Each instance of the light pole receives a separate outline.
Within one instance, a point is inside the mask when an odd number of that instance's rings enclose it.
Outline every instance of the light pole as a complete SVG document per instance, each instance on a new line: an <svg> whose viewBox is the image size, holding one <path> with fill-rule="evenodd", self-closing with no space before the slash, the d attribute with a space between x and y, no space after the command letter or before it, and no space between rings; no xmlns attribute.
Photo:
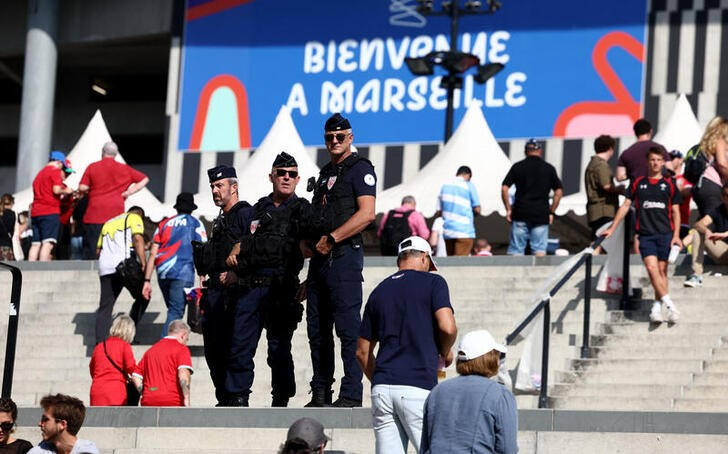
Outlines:
<svg viewBox="0 0 728 454"><path fill-rule="evenodd" d="M476 82L482 84L503 69L504 65L500 63L492 63L481 65L478 57L474 55L457 51L458 20L461 15L475 15L494 14L502 5L496 0L485 0L489 8L483 9L481 1L467 0L462 8L457 0L441 1L441 10L433 10L433 0L418 0L419 5L417 9L422 15L443 16L450 16L450 50L446 52L442 51L431 52L423 57L405 59L407 66L414 75L434 75L433 67L438 64L448 70L448 74L442 78L440 86L447 89L447 97L445 131L444 142L448 141L452 134L453 129L454 101L454 90L462 87L463 79L460 75L471 67L477 66L477 74L473 77Z"/></svg>

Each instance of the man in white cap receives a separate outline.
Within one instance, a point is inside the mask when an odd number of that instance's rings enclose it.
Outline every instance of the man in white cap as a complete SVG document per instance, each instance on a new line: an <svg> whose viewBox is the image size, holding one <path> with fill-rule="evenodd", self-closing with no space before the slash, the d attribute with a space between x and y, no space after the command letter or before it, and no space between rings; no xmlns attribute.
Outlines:
<svg viewBox="0 0 728 454"><path fill-rule="evenodd" d="M424 403L430 391L437 383L438 361L448 365L453 361L452 347L456 338L457 330L446 281L439 275L428 272L437 270L429 243L421 237L412 236L399 243L397 263L399 270L379 284L370 295L364 311L357 348L356 357L364 373L372 384L372 409L377 453L395 454L407 452L408 439L419 452ZM376 344L380 344L376 359L374 353Z"/></svg>
<svg viewBox="0 0 728 454"><path fill-rule="evenodd" d="M459 342L456 368L459 376L440 383L432 390L425 404L423 426L420 452L425 454L446 452L457 453L465 452L474 453L514 454L518 452L517 440L518 424L517 408L514 396L506 387L490 378L498 374L501 355L506 352L506 347L496 341L487 330L477 330L465 334Z"/></svg>

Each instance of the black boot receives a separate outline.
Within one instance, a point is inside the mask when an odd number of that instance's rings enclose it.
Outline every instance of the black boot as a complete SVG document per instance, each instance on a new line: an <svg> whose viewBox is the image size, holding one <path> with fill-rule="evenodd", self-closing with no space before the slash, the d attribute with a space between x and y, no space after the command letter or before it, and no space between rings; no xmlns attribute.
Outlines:
<svg viewBox="0 0 728 454"><path fill-rule="evenodd" d="M273 396L272 403L272 407L287 407L289 399L285 397L281 397Z"/></svg>
<svg viewBox="0 0 728 454"><path fill-rule="evenodd" d="M345 408L362 407L362 400L358 400L340 396L332 405L334 407Z"/></svg>
<svg viewBox="0 0 728 454"><path fill-rule="evenodd" d="M226 406L231 407L248 407L249 405L248 400L248 396L240 395L236 396L234 396L230 398L229 399Z"/></svg>
<svg viewBox="0 0 728 454"><path fill-rule="evenodd" d="M327 407L331 406L332 402L332 390L316 389L311 389L312 397L311 401L304 406L306 407Z"/></svg>

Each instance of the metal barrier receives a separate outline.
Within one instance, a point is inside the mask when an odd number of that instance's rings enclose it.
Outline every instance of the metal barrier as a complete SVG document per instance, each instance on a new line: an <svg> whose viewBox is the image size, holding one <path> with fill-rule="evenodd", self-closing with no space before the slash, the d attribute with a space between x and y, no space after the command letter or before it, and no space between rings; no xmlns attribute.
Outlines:
<svg viewBox="0 0 728 454"><path fill-rule="evenodd" d="M0 261L0 268L4 268L11 272L12 276L12 283L10 303L7 335L2 387L2 398L10 398L11 396L13 378L19 315L19 309L21 296L22 276L20 269L5 262Z"/></svg>
<svg viewBox="0 0 728 454"><path fill-rule="evenodd" d="M577 261L554 286L549 293L528 315L515 330L506 337L506 344L510 344L531 322L543 309L543 329L542 357L541 372L541 381L538 408L547 408L548 404L547 390L548 386L548 371L550 332L550 300L576 272L583 263L585 267L584 294L584 314L581 357L585 358L589 357L590 317L590 308L592 275L592 254L587 252ZM591 246L594 249L602 243L605 237L598 237Z"/></svg>

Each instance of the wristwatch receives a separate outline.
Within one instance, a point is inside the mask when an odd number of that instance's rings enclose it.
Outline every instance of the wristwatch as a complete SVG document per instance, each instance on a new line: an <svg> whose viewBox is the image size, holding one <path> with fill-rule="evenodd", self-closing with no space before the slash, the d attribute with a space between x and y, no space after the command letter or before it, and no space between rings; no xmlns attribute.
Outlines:
<svg viewBox="0 0 728 454"><path fill-rule="evenodd" d="M330 234L328 234L327 237L327 242L331 244L331 245L335 245L336 243L336 241L334 237Z"/></svg>

